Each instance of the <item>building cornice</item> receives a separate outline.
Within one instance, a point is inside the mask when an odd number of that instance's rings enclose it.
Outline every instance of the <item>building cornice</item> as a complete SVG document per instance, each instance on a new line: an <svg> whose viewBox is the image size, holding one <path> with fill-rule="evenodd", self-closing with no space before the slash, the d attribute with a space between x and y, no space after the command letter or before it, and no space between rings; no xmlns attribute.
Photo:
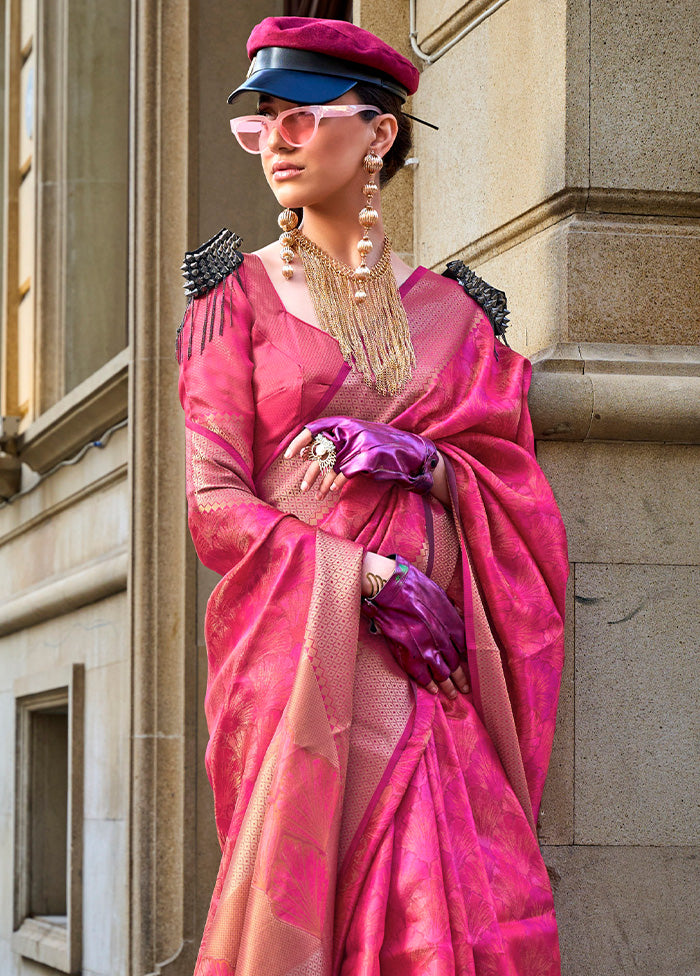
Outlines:
<svg viewBox="0 0 700 976"><path fill-rule="evenodd" d="M561 343L545 349L533 357L533 372L529 404L536 439L567 441L641 441L681 444L700 444L700 349L695 346L659 346L592 343Z"/></svg>

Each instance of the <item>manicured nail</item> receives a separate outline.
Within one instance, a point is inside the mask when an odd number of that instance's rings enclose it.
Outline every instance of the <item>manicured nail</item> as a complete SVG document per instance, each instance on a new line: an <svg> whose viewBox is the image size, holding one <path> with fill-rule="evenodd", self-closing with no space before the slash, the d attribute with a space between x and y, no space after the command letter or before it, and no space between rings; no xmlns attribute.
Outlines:
<svg viewBox="0 0 700 976"><path fill-rule="evenodd" d="M306 481L302 481L301 486L301 491L305 491L308 489L308 485Z"/></svg>
<svg viewBox="0 0 700 976"><path fill-rule="evenodd" d="M285 459L289 459L291 455L291 450L289 447L284 453L284 455L283 455Z"/></svg>
<svg viewBox="0 0 700 976"><path fill-rule="evenodd" d="M337 487L335 483L332 483L330 487L330 491L334 491L333 492L337 491Z"/></svg>

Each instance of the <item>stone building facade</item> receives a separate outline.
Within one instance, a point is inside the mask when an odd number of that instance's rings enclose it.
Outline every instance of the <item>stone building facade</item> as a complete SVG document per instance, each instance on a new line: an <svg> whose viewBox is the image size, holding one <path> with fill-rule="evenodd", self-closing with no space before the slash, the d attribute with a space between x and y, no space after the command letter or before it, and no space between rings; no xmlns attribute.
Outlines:
<svg viewBox="0 0 700 976"><path fill-rule="evenodd" d="M178 271L183 253L227 224L251 251L276 235L276 209L253 158L240 153L229 134L226 95L245 72L244 42L253 23L283 6L247 0L2 1L2 314L0 504L0 971L3 976L73 972L94 976L182 976L191 972L218 861L211 798L203 767L205 658L201 619L214 576L198 565L186 532L182 421L172 343L184 307ZM571 565L566 670L555 750L539 828L560 918L565 976L690 976L700 971L693 921L698 913L697 695L691 678L698 642L698 442L700 438L700 169L698 150L697 3L651 0L355 0L353 18L416 60L423 79L410 111L441 126L437 133L416 125L414 158L386 192L385 211L394 244L410 262L436 268L458 256L509 296L511 344L536 363L530 399L541 461L557 495L569 532Z"/></svg>

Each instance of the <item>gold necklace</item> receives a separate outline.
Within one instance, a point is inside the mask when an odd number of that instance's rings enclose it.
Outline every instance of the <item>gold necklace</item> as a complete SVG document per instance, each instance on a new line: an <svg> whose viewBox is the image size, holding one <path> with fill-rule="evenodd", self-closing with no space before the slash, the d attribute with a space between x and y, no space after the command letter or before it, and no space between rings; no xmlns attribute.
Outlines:
<svg viewBox="0 0 700 976"><path fill-rule="evenodd" d="M360 305L355 298L357 283L354 269L336 260L320 248L300 231L295 231L293 245L300 253L312 302L320 324L338 341L341 353L346 363L361 374L366 383L382 394L393 395L399 392L409 380L415 363L415 356L406 315L391 266L391 243L385 236L380 258L363 278L364 300Z"/></svg>

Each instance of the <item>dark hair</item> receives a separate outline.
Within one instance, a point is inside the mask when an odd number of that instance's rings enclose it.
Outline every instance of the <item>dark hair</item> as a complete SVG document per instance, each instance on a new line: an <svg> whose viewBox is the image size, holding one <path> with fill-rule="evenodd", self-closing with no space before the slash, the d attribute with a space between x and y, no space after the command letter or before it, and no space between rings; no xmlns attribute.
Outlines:
<svg viewBox="0 0 700 976"><path fill-rule="evenodd" d="M398 96L388 91L370 83L359 83L352 89L359 99L359 104L375 105L381 110L382 114L393 114L398 121L398 130L396 138L392 146L384 157L384 165L380 172L380 185L383 186L403 167L412 145L412 128L411 121L402 111L402 102Z"/></svg>

